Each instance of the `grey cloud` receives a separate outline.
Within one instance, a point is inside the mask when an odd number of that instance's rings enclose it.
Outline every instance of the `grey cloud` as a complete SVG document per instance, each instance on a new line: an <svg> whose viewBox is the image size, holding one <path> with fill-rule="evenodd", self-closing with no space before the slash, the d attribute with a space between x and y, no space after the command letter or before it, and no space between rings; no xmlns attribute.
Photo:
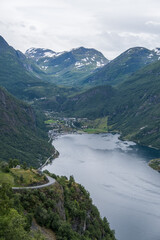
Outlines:
<svg viewBox="0 0 160 240"><path fill-rule="evenodd" d="M105 16L96 17L97 21L97 27L101 29L102 30L106 29L108 31L118 31L118 32L122 31L138 33L155 33L159 34L159 30L160 25L157 24L160 23L160 17L157 19L156 17L156 22L153 17L151 21L150 18L151 17L141 16L136 16L131 14L131 16L130 17L126 16L117 17L113 15L113 16Z"/></svg>
<svg viewBox="0 0 160 240"><path fill-rule="evenodd" d="M23 23L18 24L23 28L25 28L27 26Z"/></svg>
<svg viewBox="0 0 160 240"><path fill-rule="evenodd" d="M32 31L36 31L37 28L36 27L32 25L31 27L30 25L30 30Z"/></svg>
<svg viewBox="0 0 160 240"><path fill-rule="evenodd" d="M43 47L50 48L56 51L68 50L74 47L82 46L95 48L105 54L105 56L111 59L130 47L139 46L143 46L149 48L153 48L159 46L160 32L160 15L159 11L160 7L160 1L158 0L102 0L83 0L79 1L71 0L44 0L46 1L38 0L17 0L13 1L9 0L2 0L0 12L0 18L1 34L7 37L7 41L17 49L24 51L30 47Z"/></svg>

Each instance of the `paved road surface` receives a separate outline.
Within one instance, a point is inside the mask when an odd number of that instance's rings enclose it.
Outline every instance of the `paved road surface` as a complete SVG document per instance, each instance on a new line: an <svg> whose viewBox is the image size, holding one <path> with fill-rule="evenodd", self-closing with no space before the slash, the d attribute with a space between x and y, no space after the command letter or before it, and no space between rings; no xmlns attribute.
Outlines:
<svg viewBox="0 0 160 240"><path fill-rule="evenodd" d="M36 186L24 187L12 187L13 190L30 189L37 189L47 187L55 183L57 181L51 177L47 175L46 176L49 182L45 184Z"/></svg>

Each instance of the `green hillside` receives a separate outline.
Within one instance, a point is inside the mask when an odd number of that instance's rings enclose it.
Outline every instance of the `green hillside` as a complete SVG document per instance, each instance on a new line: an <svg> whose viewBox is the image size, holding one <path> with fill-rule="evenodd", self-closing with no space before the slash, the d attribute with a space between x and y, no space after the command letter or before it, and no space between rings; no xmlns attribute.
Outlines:
<svg viewBox="0 0 160 240"><path fill-rule="evenodd" d="M1 162L0 165L0 186L2 186L2 184L8 184L12 187L21 187L34 186L43 184L47 183L47 181L45 175L40 175L37 170L33 169L23 169L9 168L6 162Z"/></svg>
<svg viewBox="0 0 160 240"><path fill-rule="evenodd" d="M93 88L92 88L80 94L78 94L72 97L68 98L62 106L62 111L69 116L74 115L72 116L81 117L87 117L90 119L95 119L95 118L107 116L112 110L113 106L112 105L112 101L116 95L117 93L118 95L117 90L110 86L101 86Z"/></svg>
<svg viewBox="0 0 160 240"><path fill-rule="evenodd" d="M54 153L54 149L48 142L47 132L43 128L43 122L44 120L41 114L37 116L31 107L16 99L11 95L4 90L5 89L0 88L0 148L1 153L0 158L1 161L5 160L7 161L11 158L18 158L21 163L25 162L29 165L35 166L39 166L43 162L51 155Z"/></svg>
<svg viewBox="0 0 160 240"><path fill-rule="evenodd" d="M46 81L40 79L33 75L32 67L26 57L19 51L17 51L10 46L8 44L0 35L0 86L4 87L11 93L18 98L28 101L32 103L35 103L36 107L45 108L49 109L54 107L55 109L59 108L60 104L65 100L68 95L72 94L77 91L75 88L67 88L59 87Z"/></svg>
<svg viewBox="0 0 160 240"><path fill-rule="evenodd" d="M26 95L25 90L29 87L38 85L41 81L37 78L37 79L31 76L26 70L19 56L19 52L15 50L6 43L4 39L1 36L0 39L0 85L4 87L10 92L14 95L18 97L23 97Z"/></svg>
<svg viewBox="0 0 160 240"><path fill-rule="evenodd" d="M130 79L119 86L120 95L117 99L114 115L112 113L110 118L113 125L113 129L118 129L122 132L122 136L129 139L142 143L140 144L149 145L155 147L160 148L160 133L159 129L160 125L160 79L159 71L160 67L160 61L152 64L141 70L132 76Z"/></svg>

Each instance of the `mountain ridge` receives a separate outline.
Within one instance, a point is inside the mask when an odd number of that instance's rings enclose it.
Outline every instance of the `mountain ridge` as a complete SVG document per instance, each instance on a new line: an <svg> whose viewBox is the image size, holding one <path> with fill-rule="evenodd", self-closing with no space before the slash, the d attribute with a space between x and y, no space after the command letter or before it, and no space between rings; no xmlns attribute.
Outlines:
<svg viewBox="0 0 160 240"><path fill-rule="evenodd" d="M120 54L120 55L111 61L105 66L97 72L98 73L93 74L84 80L83 84L87 86L92 86L109 84L113 86L117 85L126 80L133 74L140 69L160 59L160 52L159 48L153 49L155 50L150 50L146 48L142 47L133 47Z"/></svg>
<svg viewBox="0 0 160 240"><path fill-rule="evenodd" d="M49 49L39 48L32 48L27 50L25 54L27 58L32 60L39 68L43 73L39 75L40 78L44 78L50 82L55 83L59 85L70 86L79 86L82 80L87 76L96 71L103 66L109 62L103 55L103 54L93 48L89 48L79 47L80 48L75 48L69 51L59 52L57 53Z"/></svg>

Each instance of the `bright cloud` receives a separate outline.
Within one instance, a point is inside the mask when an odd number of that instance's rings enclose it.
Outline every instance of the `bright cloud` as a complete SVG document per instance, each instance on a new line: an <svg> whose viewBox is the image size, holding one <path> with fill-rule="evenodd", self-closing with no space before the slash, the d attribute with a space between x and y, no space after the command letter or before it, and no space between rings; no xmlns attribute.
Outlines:
<svg viewBox="0 0 160 240"><path fill-rule="evenodd" d="M95 48L103 53L107 58L111 59L115 57L123 51L130 47L139 46L150 48L160 47L160 15L159 11L160 7L160 1L156 0L66 0L33 0L1 0L0 17L0 33L7 41L11 46L24 52L27 48L34 47L40 47L49 48L55 51L62 51L81 46Z"/></svg>

